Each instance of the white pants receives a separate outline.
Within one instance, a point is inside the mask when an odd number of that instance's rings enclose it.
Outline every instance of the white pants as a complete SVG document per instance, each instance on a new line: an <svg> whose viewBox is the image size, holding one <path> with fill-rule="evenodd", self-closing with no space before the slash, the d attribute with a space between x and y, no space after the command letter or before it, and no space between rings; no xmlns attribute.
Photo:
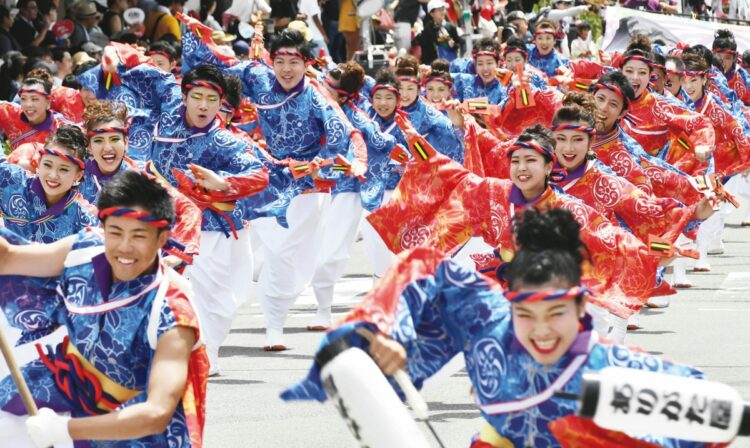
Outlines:
<svg viewBox="0 0 750 448"><path fill-rule="evenodd" d="M369 222L365 220L361 230L363 238L364 246L366 252L371 261L373 269L373 276L377 279L381 278L389 267L395 262L396 258L394 254L385 244L380 236L370 224ZM386 190L382 202L387 203L394 190Z"/></svg>
<svg viewBox="0 0 750 448"><path fill-rule="evenodd" d="M265 315L267 328L277 330L283 329L289 308L312 279L322 241L322 232L325 213L330 204L331 197L330 193L312 193L297 196L292 199L287 212L288 228L284 228L278 224L274 218L259 218L252 223L264 245L264 264L259 277L258 300Z"/></svg>
<svg viewBox="0 0 750 448"><path fill-rule="evenodd" d="M194 292L194 303L201 322L202 335L209 353L218 353L219 348L229 333L234 318L239 307L250 297L252 282L249 275L253 269L253 261L250 243L250 233L248 227L237 232L239 237L236 241L232 235L228 238L221 231L202 231L200 239L200 253L186 270L185 275L191 282Z"/></svg>
<svg viewBox="0 0 750 448"><path fill-rule="evenodd" d="M343 274L350 256L352 247L355 241L363 210L359 193L352 192L348 193L339 193L332 197L330 208L327 213L321 246L312 282L319 310L325 311L330 309L333 302L335 285Z"/></svg>

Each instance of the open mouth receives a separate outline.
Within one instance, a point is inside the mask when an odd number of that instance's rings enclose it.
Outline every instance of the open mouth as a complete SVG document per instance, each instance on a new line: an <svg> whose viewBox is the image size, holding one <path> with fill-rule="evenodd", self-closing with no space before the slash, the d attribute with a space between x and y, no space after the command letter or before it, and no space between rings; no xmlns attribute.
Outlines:
<svg viewBox="0 0 750 448"><path fill-rule="evenodd" d="M125 266L130 266L134 264L135 262L135 260L121 257L116 257L116 259L117 263L122 265Z"/></svg>
<svg viewBox="0 0 750 448"><path fill-rule="evenodd" d="M541 341L542 340L536 340L532 339L531 343L535 350L542 354L549 354L554 352L558 347L560 343L559 337L554 339Z"/></svg>
<svg viewBox="0 0 750 448"><path fill-rule="evenodd" d="M50 189L54 189L59 188L61 184L59 182L50 180L46 180L45 183Z"/></svg>
<svg viewBox="0 0 750 448"><path fill-rule="evenodd" d="M562 157L563 160L567 162L573 162L576 158L577 157L576 154L563 154Z"/></svg>
<svg viewBox="0 0 750 448"><path fill-rule="evenodd" d="M102 159L107 163L113 163L116 161L117 157L117 155L113 153L114 154L110 154L102 155Z"/></svg>
<svg viewBox="0 0 750 448"><path fill-rule="evenodd" d="M516 177L519 182L526 182L532 179L532 176L524 174L520 174L522 175L517 175Z"/></svg>

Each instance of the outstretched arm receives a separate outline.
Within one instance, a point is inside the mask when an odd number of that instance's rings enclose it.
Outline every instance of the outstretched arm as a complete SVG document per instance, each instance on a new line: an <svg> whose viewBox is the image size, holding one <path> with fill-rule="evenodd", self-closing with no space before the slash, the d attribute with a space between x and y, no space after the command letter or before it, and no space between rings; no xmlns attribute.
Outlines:
<svg viewBox="0 0 750 448"><path fill-rule="evenodd" d="M73 245L77 236L73 235L49 244L19 245L10 244L4 237L0 236L0 275L19 275L35 277L54 277L63 274L64 261Z"/></svg>

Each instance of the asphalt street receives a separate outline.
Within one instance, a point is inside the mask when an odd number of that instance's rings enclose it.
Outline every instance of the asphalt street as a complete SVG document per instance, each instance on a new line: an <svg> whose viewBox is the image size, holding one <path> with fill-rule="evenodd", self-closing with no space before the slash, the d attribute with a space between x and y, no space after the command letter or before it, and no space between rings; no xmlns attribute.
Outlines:
<svg viewBox="0 0 750 448"><path fill-rule="evenodd" d="M278 396L282 389L305 377L322 334L307 332L305 327L315 314L314 298L309 290L297 302L287 322L287 342L291 349L280 353L263 353L263 318L257 303L251 302L244 305L220 354L221 376L209 380L208 411L205 447L352 447L356 446L344 423L330 403L282 402ZM642 329L628 334L626 344L639 346L653 353L703 369L710 379L727 383L739 390L750 401L750 228L740 228L741 213L737 211L730 218L724 234L725 254L711 257L712 272L689 275L695 287L679 291L669 308L645 311L641 320ZM423 391L431 412L431 421L446 447L467 447L471 436L479 429L479 413L469 393L470 384L465 372L459 372L443 383L439 389ZM358 242L345 277L337 287L334 311L339 317L359 301L371 285L368 262ZM735 441L732 447L750 447L750 438Z"/></svg>

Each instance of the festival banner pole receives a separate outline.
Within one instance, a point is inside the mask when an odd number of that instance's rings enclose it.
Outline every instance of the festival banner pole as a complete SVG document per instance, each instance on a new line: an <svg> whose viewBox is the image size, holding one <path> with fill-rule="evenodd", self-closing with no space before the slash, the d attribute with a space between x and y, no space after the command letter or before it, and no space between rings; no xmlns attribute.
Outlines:
<svg viewBox="0 0 750 448"><path fill-rule="evenodd" d="M19 369L11 348L1 328L0 331L0 349L13 379L19 391L20 396L29 415L34 416L38 414L38 410L28 386Z"/></svg>

